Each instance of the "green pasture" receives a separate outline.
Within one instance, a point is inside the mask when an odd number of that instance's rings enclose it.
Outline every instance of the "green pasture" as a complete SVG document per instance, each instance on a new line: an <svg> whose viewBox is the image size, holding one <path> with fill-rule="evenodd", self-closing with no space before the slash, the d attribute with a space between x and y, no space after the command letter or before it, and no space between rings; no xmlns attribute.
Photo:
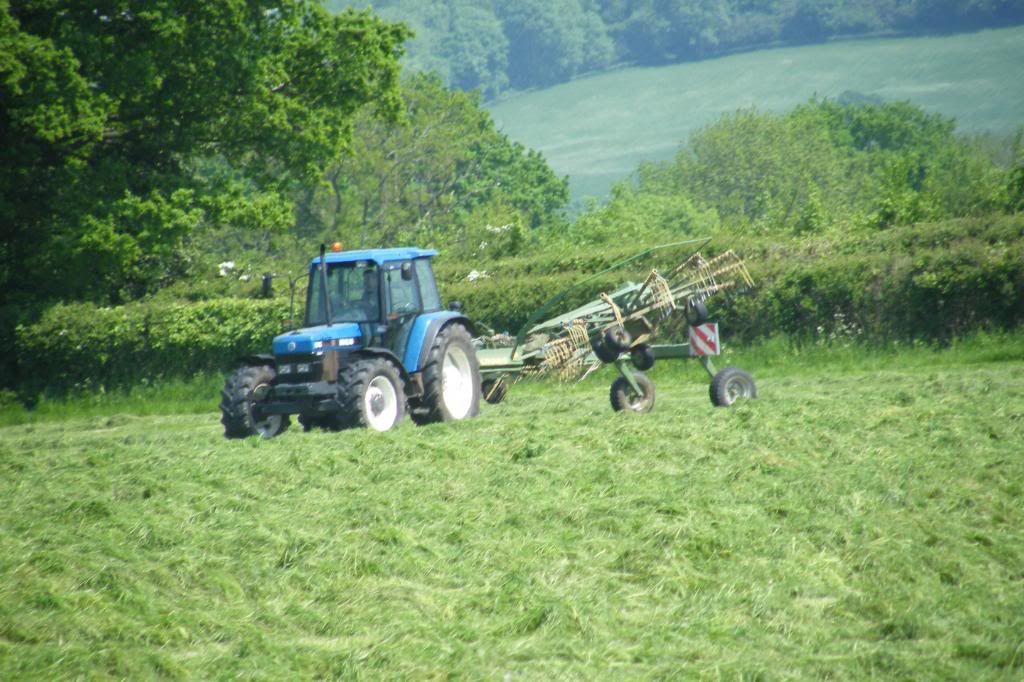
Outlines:
<svg viewBox="0 0 1024 682"><path fill-rule="evenodd" d="M854 347L789 349L781 342L727 357L754 372L762 396L731 409L711 408L702 369L690 363L653 369L659 392L654 413L641 417L611 413L608 404L609 369L577 385L523 384L471 422L418 428L407 422L391 433L289 431L276 440L225 441L213 407L197 414L188 386L178 386L161 415L154 394L139 415L126 394L94 402L52 403L0 431L0 679L438 679L1021 679L1024 667L1024 348L1019 336L980 338L942 350L912 348L873 352Z"/></svg>
<svg viewBox="0 0 1024 682"><path fill-rule="evenodd" d="M1024 63L1024 26L941 37L885 38L834 42L822 45L763 50L699 62L651 68L629 68L588 77L551 88L519 94L488 105L497 123L510 137L542 152L558 174L569 175L574 199L605 196L612 183L630 175L641 161L670 159L694 131L739 108L784 112L814 96L836 98L846 93L892 100L907 100L927 111L955 117L962 132L1008 133L1021 123L1024 100L1020 66Z"/></svg>

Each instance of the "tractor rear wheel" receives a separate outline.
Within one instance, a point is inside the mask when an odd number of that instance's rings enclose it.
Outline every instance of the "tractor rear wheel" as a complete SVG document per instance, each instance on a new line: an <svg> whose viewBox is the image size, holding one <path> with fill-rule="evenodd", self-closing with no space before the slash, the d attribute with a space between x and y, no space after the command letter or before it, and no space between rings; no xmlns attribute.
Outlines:
<svg viewBox="0 0 1024 682"><path fill-rule="evenodd" d="M388 431L399 423L405 415L405 406L406 400L402 380L396 368L389 362L381 358L369 358L356 361L343 367L339 373L339 386L340 400L343 407L342 416L349 426L367 427L377 431Z"/></svg>
<svg viewBox="0 0 1024 682"><path fill-rule="evenodd" d="M459 324L452 324L439 331L431 346L422 373L423 395L412 412L412 418L418 424L454 421L478 416L481 394L481 380L478 360L469 334L465 327Z"/></svg>
<svg viewBox="0 0 1024 682"><path fill-rule="evenodd" d="M655 390L653 382L645 375L641 373L633 373L633 379L641 390L640 395L636 392L625 377L621 376L616 379L611 386L610 395L611 406L616 411L628 411L640 413L645 413L653 410L655 399Z"/></svg>
<svg viewBox="0 0 1024 682"><path fill-rule="evenodd" d="M757 398L756 386L751 375L744 370L734 367L726 367L713 376L709 389L709 393L712 404L718 407L729 407L741 398Z"/></svg>
<svg viewBox="0 0 1024 682"><path fill-rule="evenodd" d="M222 393L220 406L226 438L244 438L257 435L267 438L272 438L282 433L288 428L290 421L288 415L268 415L261 413L260 404L266 392L270 389L276 376L274 369L269 366L246 366L238 369L227 378Z"/></svg>

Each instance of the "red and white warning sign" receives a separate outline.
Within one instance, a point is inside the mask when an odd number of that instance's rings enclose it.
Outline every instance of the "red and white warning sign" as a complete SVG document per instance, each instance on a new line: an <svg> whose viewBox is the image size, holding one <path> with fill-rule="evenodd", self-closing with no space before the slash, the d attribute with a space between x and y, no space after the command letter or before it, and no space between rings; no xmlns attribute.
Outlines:
<svg viewBox="0 0 1024 682"><path fill-rule="evenodd" d="M719 335L717 323L710 322L695 326L689 326L689 342L690 352L692 356L698 356L719 355L720 351Z"/></svg>

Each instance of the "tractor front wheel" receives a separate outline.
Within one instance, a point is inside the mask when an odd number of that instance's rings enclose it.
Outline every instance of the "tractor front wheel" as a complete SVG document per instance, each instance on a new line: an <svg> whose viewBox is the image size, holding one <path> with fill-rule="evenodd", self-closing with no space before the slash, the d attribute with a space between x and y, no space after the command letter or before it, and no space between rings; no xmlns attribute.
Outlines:
<svg viewBox="0 0 1024 682"><path fill-rule="evenodd" d="M286 430L290 423L288 415L270 415L262 413L261 404L277 374L271 366L250 366L237 369L226 380L220 405L226 438L243 438L258 435L264 438L273 438Z"/></svg>
<svg viewBox="0 0 1024 682"><path fill-rule="evenodd" d="M740 398L757 398L756 386L751 375L744 370L734 367L726 367L713 376L709 389L709 393L712 404L718 407L729 407Z"/></svg>
<svg viewBox="0 0 1024 682"><path fill-rule="evenodd" d="M365 427L378 431L388 431L399 423L405 415L405 406L406 400L402 381L396 368L389 362L381 358L369 358L356 361L343 367L339 373L339 384L340 400L343 406L342 417L346 424L357 427Z"/></svg>
<svg viewBox="0 0 1024 682"><path fill-rule="evenodd" d="M469 333L463 325L453 324L439 331L432 344L422 372L424 394L411 414L417 424L456 421L477 416L479 412L479 403L481 396L481 380L478 360Z"/></svg>
<svg viewBox="0 0 1024 682"><path fill-rule="evenodd" d="M655 399L655 390L653 382L645 375L641 373L633 373L633 379L641 391L639 394L635 391L628 380L622 376L618 377L611 386L610 395L611 406L616 411L628 411L640 413L645 413L653 410Z"/></svg>
<svg viewBox="0 0 1024 682"><path fill-rule="evenodd" d="M395 367L389 362L381 358L369 358L354 362L342 368L339 374L339 384L343 409L342 413L352 426L367 427L377 431L388 431L400 422L404 416L406 399L401 378Z"/></svg>

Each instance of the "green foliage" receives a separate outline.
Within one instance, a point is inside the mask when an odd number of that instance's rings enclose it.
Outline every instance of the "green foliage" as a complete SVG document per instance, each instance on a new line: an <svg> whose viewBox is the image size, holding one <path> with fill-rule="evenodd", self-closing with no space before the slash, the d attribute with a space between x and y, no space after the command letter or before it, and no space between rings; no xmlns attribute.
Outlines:
<svg viewBox="0 0 1024 682"><path fill-rule="evenodd" d="M683 2L676 0L647 0L632 4L628 10L615 13L621 18L615 29L616 40L622 45L626 59L647 64L696 59L714 54L722 42L728 43L729 27L733 11L728 0L699 0L695 2Z"/></svg>
<svg viewBox="0 0 1024 682"><path fill-rule="evenodd" d="M598 15L584 6L579 0L520 0L510 3L496 3L495 10L502 23L509 42L509 59L508 76L510 86L517 89L549 85L567 80L580 73L607 68L614 60L614 48Z"/></svg>
<svg viewBox="0 0 1024 682"><path fill-rule="evenodd" d="M1024 323L1024 216L1006 216L899 227L875 234L815 237L808 235L735 238L724 232L703 251L707 257L731 247L745 256L756 285L754 291L731 299L716 299L712 312L730 339L749 343L783 334L800 343L842 343L944 342L980 329L1013 329ZM260 301L225 298L190 303L157 302L102 309L85 303L51 307L38 322L22 324L17 332L18 377L10 383L30 395L45 389L58 394L79 387L128 385L143 378L192 376L197 371L229 368L237 357L254 352L268 352L271 337L281 332L289 310L286 299ZM557 294L570 290L558 310L569 310L621 285L625 280L641 281L653 266L664 269L682 260L696 245L664 250L594 278L597 274L656 244L642 233L624 244L600 244L584 249L551 241L537 254L497 260L469 259L454 252L442 256L435 267L444 301L460 300L470 317L497 331L517 332L535 310Z"/></svg>
<svg viewBox="0 0 1024 682"><path fill-rule="evenodd" d="M1008 190L1010 196L1008 205L1011 210L1017 212L1024 211L1024 166L1017 166L1011 171Z"/></svg>
<svg viewBox="0 0 1024 682"><path fill-rule="evenodd" d="M835 340L873 344L922 341L945 341L980 329L1012 329L1024 323L1024 219L1018 216L994 217L905 226L880 233L774 236L767 238L720 233L703 252L708 256L732 247L745 257L755 281L754 291L728 299L716 299L712 310L731 339L749 343L783 334L802 343ZM557 293L648 247L682 238L683 234L649 233L646 241L629 240L628 246L600 244L578 253L551 245L534 257L468 264L441 263L437 270L447 299L461 300L470 316L501 330L517 331L535 309ZM689 253L683 246L605 275L574 292L559 311L587 301L629 279L642 281L651 267L665 268ZM466 277L471 267L488 275L470 282ZM813 222L813 211L809 210L803 218Z"/></svg>
<svg viewBox="0 0 1024 682"><path fill-rule="evenodd" d="M566 241L550 240L535 244L532 254L496 259L467 257L443 252L436 261L435 272L445 301L459 300L471 318L497 331L509 331L515 334L533 312L550 299L568 289L573 289L565 299L564 306L573 307L589 301L600 293L618 287L623 277L643 276L638 265L610 272L582 286L582 282L620 262L636 255L637 248L620 244L581 249L573 243L571 234ZM479 276L472 280L469 274L475 270Z"/></svg>
<svg viewBox="0 0 1024 682"><path fill-rule="evenodd" d="M830 142L827 129L804 118L798 111L787 117L741 110L696 133L677 157L673 191L686 193L700 203L714 208L728 226L751 224L756 230L767 232L791 229L792 224L797 223L813 193L817 212L824 215L815 220L833 222L850 209L849 193L856 190L857 178L849 175L841 150ZM662 193L662 187L656 187L653 192Z"/></svg>
<svg viewBox="0 0 1024 682"><path fill-rule="evenodd" d="M602 206L594 205L578 217L564 235L564 239L589 248L602 248L607 245L628 243L641 244L676 241L689 237L714 234L720 225L716 210L698 208L687 194L661 185L654 191L657 181L652 179L659 169L656 165L646 164L640 170L642 192L628 182L622 182L614 186L609 201Z"/></svg>
<svg viewBox="0 0 1024 682"><path fill-rule="evenodd" d="M771 245L748 242L735 247L746 256L756 283L755 295L737 297L721 317L725 328L747 342L781 333L802 341L825 341L838 338L848 342L881 343L946 340L980 329L1012 329L1024 323L1024 222L1018 217L1006 216L917 225L869 235L818 239L774 240Z"/></svg>
<svg viewBox="0 0 1024 682"><path fill-rule="evenodd" d="M405 115L402 123L387 123L367 115L357 117L351 153L327 173L328 184L306 194L302 205L306 233L332 235L353 246L386 246L407 242L476 252L480 243L490 241L489 255L512 255L527 231L563 224L559 212L568 199L567 181L554 175L541 155L513 142L497 130L489 114L480 107L477 95L448 90L437 77L418 75L405 80L402 87ZM510 238L492 239L495 230Z"/></svg>
<svg viewBox="0 0 1024 682"><path fill-rule="evenodd" d="M0 220L8 232L0 258L0 285L13 297L119 302L152 291L181 273L180 250L187 236L202 225L224 221L265 223L289 212L282 198L297 182L314 180L347 147L354 114L368 105L385 117L398 116L398 58L408 31L362 12L331 15L311 0L250 0L201 4L173 1L150 7L124 0L105 7L73 6L56 11L45 1L0 4L0 138ZM218 178L200 171L205 159L231 170Z"/></svg>
<svg viewBox="0 0 1024 682"><path fill-rule="evenodd" d="M491 11L490 7L476 6L470 2L451 3L450 29L444 33L438 53L450 67L447 83L464 91L479 90L483 98L493 98L508 87L508 41L500 21Z"/></svg>
<svg viewBox="0 0 1024 682"><path fill-rule="evenodd" d="M631 175L642 161L673 159L682 144L697 131L716 122L724 113L752 107L778 115L822 97L836 98L839 104L857 105L908 100L925 111L956 118L957 133L972 135L971 145L977 144L1001 165L1010 164L1008 135L1020 124L1020 112L1024 110L1024 90L1018 87L1024 26L956 35L834 41L826 44L729 55L720 59L655 68L625 68L539 91L519 94L488 105L507 134L542 151L555 169L568 174L574 203L583 204L586 196L606 198L612 185Z"/></svg>
<svg viewBox="0 0 1024 682"><path fill-rule="evenodd" d="M271 338L281 332L289 312L286 300L251 300L226 298L195 303L133 304L114 307L99 307L86 303L56 305L48 309L38 322L18 327L16 347L21 389L30 400L41 392L60 394L68 391L111 388L169 377L190 377L197 373L231 368L238 357L255 352L269 352Z"/></svg>
<svg viewBox="0 0 1024 682"><path fill-rule="evenodd" d="M1018 128L1014 139L1012 149L1013 166L1009 177L1007 189L1007 206L1009 210L1018 213L1024 211L1024 124Z"/></svg>
<svg viewBox="0 0 1024 682"><path fill-rule="evenodd" d="M694 134L672 164L652 164L640 168L637 190L640 197L686 197L696 206L712 207L731 230L761 233L820 233L832 229L847 231L865 227L882 228L987 213L1005 206L1005 172L981 148L954 134L954 121L905 103L870 103L848 104L816 99L783 116L746 110L728 116Z"/></svg>

